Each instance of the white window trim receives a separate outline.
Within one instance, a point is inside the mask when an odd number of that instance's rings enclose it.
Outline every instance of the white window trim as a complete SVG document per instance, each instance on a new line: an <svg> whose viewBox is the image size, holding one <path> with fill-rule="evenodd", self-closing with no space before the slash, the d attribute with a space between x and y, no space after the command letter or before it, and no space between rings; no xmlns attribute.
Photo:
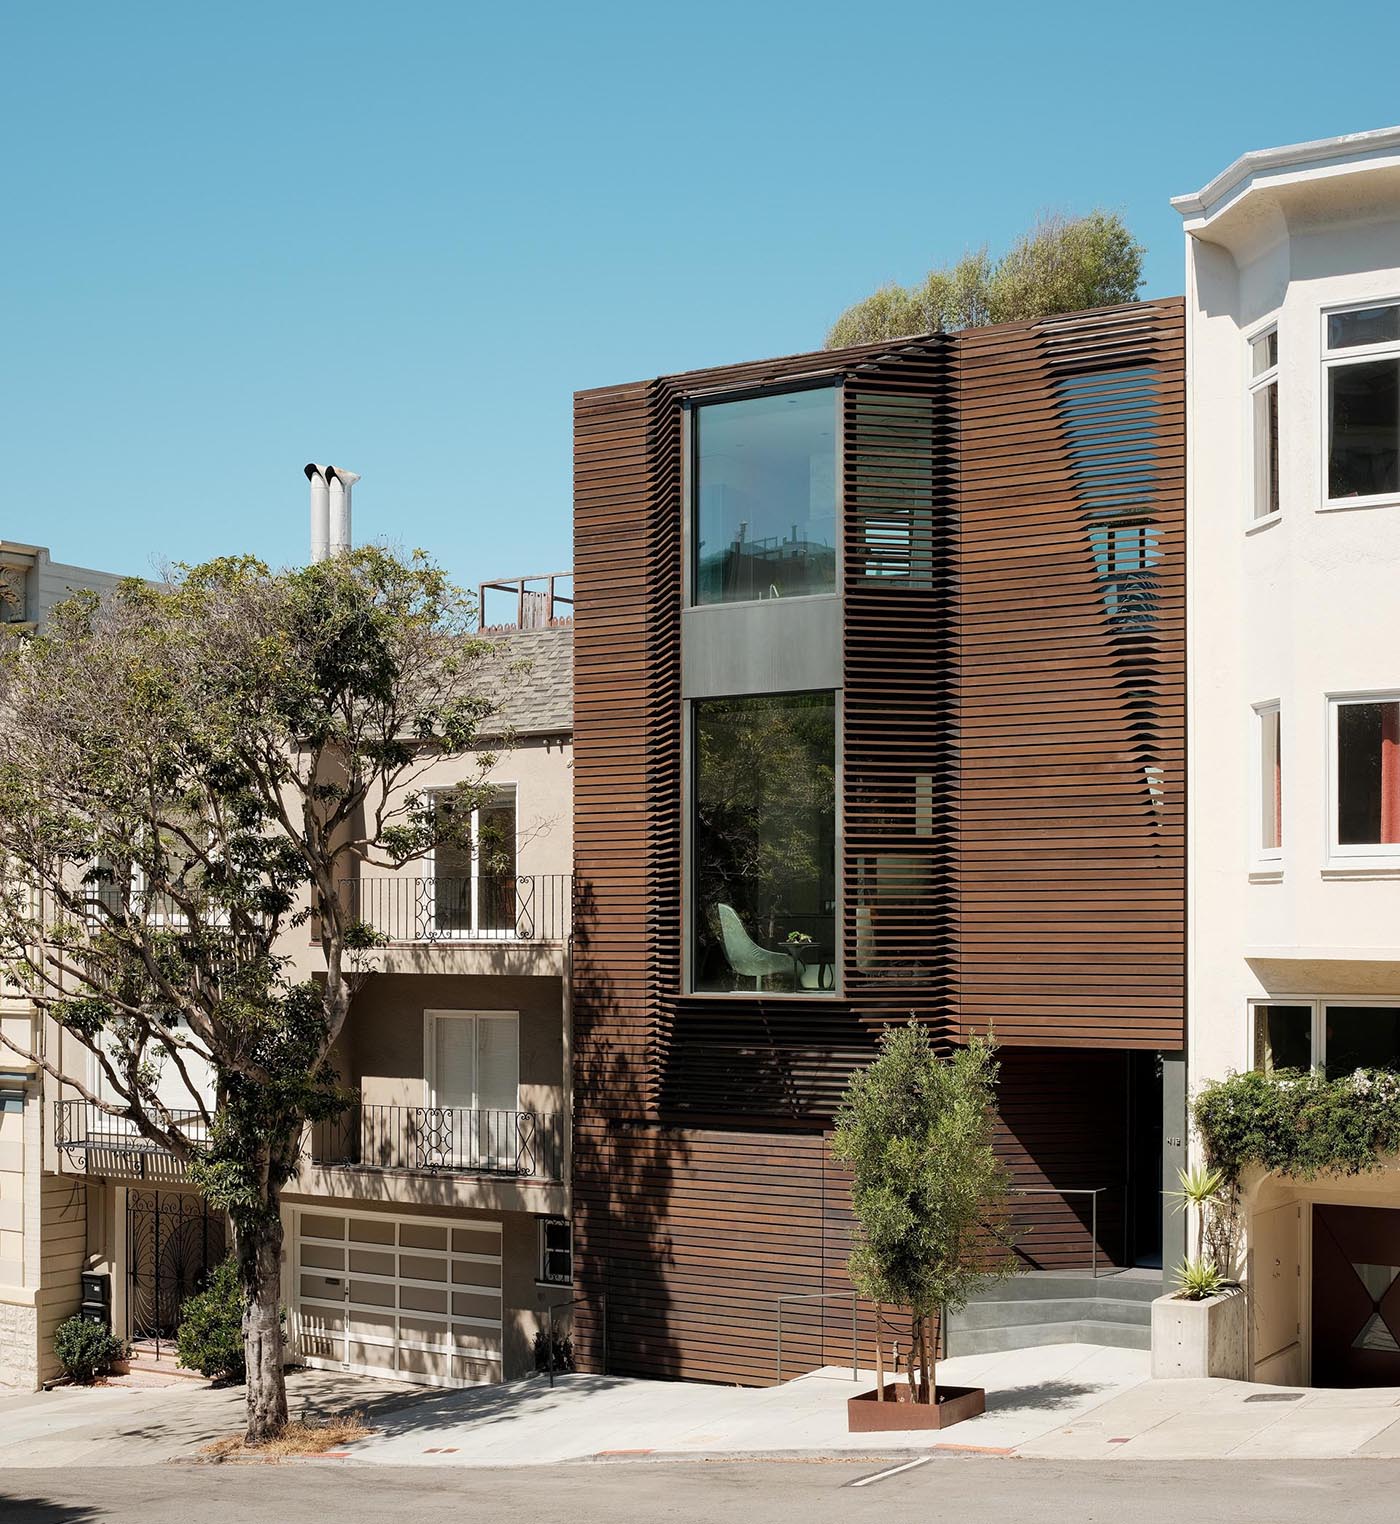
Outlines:
<svg viewBox="0 0 1400 1524"><path fill-rule="evenodd" d="M441 929L436 928L436 911L434 902L432 941L518 941L516 928L483 929L476 924L480 919L480 807L470 811L470 836L472 856L471 883L472 926L461 930ZM486 785L493 794L510 795L516 812L517 857L515 878L520 879L519 854L519 786L514 780L497 781L491 780ZM435 882L437 852L435 847L423 859L426 879L430 884ZM434 801L453 792L449 786L430 790Z"/></svg>
<svg viewBox="0 0 1400 1524"><path fill-rule="evenodd" d="M1320 336L1319 459L1320 511L1333 512L1400 505L1400 492L1336 499L1330 497L1329 468L1331 421L1331 397L1329 371L1344 365L1370 359L1392 357L1400 361L1400 340L1334 350L1328 348L1327 327L1329 315L1400 304L1400 295L1379 295L1362 300L1330 305L1320 310Z"/></svg>
<svg viewBox="0 0 1400 1524"><path fill-rule="evenodd" d="M437 1091L435 1029L438 1020L495 1020L512 1022L515 1026L517 1061L514 1111L521 1112L520 1097L519 1054L520 1020L518 1011L425 1009L423 1037L424 1049L424 1090L426 1107L440 1109ZM479 1110L479 1094L473 1093L472 1107L459 1109ZM479 1080L478 1066L474 1060L474 1080Z"/></svg>
<svg viewBox="0 0 1400 1524"><path fill-rule="evenodd" d="M1313 1069L1325 1069L1326 1009L1333 1006L1352 1008L1400 1009L1400 994L1389 996L1333 995L1329 996L1280 994L1250 998L1247 1003L1246 1051L1245 1068L1252 1072L1255 1068L1254 1052L1255 1014L1260 1007L1278 1006L1309 1007L1311 1012L1311 1043L1312 1065Z"/></svg>
<svg viewBox="0 0 1400 1524"><path fill-rule="evenodd" d="M1278 699L1253 704L1251 756L1251 830L1250 839L1253 876L1264 879L1282 876L1285 833L1280 824L1280 846L1267 848L1263 843L1263 820L1266 801L1266 789L1264 773L1264 728L1267 717L1274 715L1279 716L1278 743L1280 773L1282 777L1283 735L1281 721L1281 704Z"/></svg>
<svg viewBox="0 0 1400 1524"><path fill-rule="evenodd" d="M1258 341L1279 332L1278 320L1275 314L1246 335L1244 358L1246 382L1245 409L1245 437L1248 442L1248 456L1246 510L1246 532L1253 532L1277 523L1282 517L1282 471L1278 482L1280 509L1266 514L1256 514L1259 486L1257 471L1258 446L1255 434L1255 395L1270 386L1280 387L1280 368L1279 361L1257 376L1253 374L1253 346ZM1281 396L1281 391L1276 401L1276 415ZM1278 443L1281 468L1281 438Z"/></svg>
<svg viewBox="0 0 1400 1524"><path fill-rule="evenodd" d="M1350 874L1400 874L1400 843L1340 844L1339 839L1339 736L1338 715L1341 705L1362 702L1400 702L1400 687L1329 694L1326 699L1327 766L1326 771L1327 806L1326 849L1323 876L1344 876Z"/></svg>

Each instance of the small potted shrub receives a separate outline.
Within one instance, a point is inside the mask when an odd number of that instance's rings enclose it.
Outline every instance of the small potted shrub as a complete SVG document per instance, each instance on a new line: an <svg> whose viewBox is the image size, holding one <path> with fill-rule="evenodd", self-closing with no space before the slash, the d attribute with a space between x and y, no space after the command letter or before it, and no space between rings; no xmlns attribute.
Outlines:
<svg viewBox="0 0 1400 1524"><path fill-rule="evenodd" d="M1248 1380L1248 1333L1246 1300L1231 1274L1232 1242L1230 1188L1223 1169L1200 1164L1178 1172L1180 1189L1174 1193L1182 1210L1194 1209L1196 1249L1175 1271L1176 1290L1153 1301L1151 1373L1155 1379L1217 1377Z"/></svg>
<svg viewBox="0 0 1400 1524"><path fill-rule="evenodd" d="M99 1377L108 1375L114 1366L126 1357L126 1347L104 1324L92 1321L75 1314L59 1325L54 1335L54 1352L66 1376L76 1384L90 1385Z"/></svg>

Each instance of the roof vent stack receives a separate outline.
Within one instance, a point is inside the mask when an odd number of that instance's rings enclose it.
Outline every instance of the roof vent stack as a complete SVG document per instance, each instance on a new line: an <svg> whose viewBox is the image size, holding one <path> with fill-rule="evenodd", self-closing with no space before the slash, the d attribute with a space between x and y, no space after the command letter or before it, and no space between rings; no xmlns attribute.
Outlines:
<svg viewBox="0 0 1400 1524"><path fill-rule="evenodd" d="M361 478L356 473L329 465L308 462L304 470L310 484L311 559L313 563L350 550L352 543L351 495L354 484Z"/></svg>

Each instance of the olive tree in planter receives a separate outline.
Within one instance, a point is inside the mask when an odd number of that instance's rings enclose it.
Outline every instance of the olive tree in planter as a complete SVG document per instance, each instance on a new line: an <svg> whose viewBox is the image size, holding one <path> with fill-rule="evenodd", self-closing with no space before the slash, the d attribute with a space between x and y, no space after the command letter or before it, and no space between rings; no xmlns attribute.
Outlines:
<svg viewBox="0 0 1400 1524"><path fill-rule="evenodd" d="M893 1384L851 1401L851 1428L941 1427L984 1410L981 1390L936 1387L934 1333L939 1312L961 1310L979 1288L1014 1275L1019 1267L1009 1250L1009 1176L993 1150L996 1065L994 1044L979 1039L942 1057L933 1047L925 1027L912 1020L883 1034L877 1059L853 1077L836 1118L833 1154L853 1169L852 1204L857 1226L848 1270L855 1289L869 1301L906 1308L910 1321L909 1404L881 1409L887 1395L899 1395Z"/></svg>

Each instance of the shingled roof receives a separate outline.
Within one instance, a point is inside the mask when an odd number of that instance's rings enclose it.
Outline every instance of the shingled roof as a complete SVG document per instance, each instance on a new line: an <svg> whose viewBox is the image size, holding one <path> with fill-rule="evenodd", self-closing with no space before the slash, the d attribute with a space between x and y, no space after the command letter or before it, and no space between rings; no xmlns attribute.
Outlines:
<svg viewBox="0 0 1400 1524"><path fill-rule="evenodd" d="M523 735L559 735L572 733L572 684L573 628L568 622L535 629L483 630L483 637L495 643L498 652L489 665L487 692L500 706L500 726Z"/></svg>

